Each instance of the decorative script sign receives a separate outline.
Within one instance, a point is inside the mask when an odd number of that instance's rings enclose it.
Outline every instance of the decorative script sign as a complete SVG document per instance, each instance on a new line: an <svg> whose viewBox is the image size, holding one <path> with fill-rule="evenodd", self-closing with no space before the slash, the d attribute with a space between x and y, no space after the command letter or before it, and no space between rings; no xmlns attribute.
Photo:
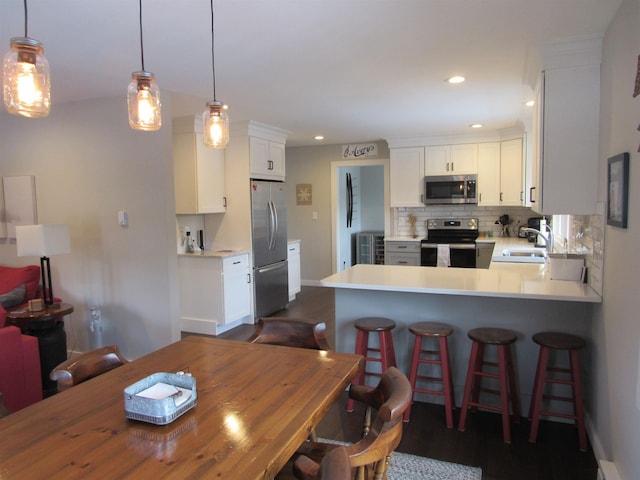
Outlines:
<svg viewBox="0 0 640 480"><path fill-rule="evenodd" d="M342 145L342 158L346 159L349 158L358 158L377 157L377 143L368 143L366 144L358 144Z"/></svg>

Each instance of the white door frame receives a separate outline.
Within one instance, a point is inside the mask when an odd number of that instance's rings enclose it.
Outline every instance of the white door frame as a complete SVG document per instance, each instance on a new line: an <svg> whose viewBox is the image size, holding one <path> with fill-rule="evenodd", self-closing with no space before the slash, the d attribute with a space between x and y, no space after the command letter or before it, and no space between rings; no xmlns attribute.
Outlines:
<svg viewBox="0 0 640 480"><path fill-rule="evenodd" d="M390 231L390 212L389 181L389 158L382 159L351 159L331 162L331 227L332 249L332 274L337 274L339 263L337 248L339 227L337 224L338 210L338 169L341 167L383 166L384 172L384 227L385 235L388 235Z"/></svg>

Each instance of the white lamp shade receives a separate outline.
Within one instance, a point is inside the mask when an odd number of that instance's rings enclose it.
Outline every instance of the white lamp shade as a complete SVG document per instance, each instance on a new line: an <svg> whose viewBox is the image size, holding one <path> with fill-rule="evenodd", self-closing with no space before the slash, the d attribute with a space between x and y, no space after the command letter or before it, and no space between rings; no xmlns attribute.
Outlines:
<svg viewBox="0 0 640 480"><path fill-rule="evenodd" d="M69 226L64 224L49 224L45 225L30 225L16 226L16 234L17 256L36 256L40 257L61 254L66 254L71 252L70 245Z"/></svg>

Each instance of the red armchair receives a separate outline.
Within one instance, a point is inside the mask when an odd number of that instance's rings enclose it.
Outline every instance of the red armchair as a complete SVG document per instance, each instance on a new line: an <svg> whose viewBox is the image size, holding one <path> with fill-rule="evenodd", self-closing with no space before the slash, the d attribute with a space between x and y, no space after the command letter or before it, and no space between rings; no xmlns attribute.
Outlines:
<svg viewBox="0 0 640 480"><path fill-rule="evenodd" d="M40 267L35 265L20 267L10 267L0 266L0 296L7 294L24 284L25 288L25 293L21 303L20 303L9 308L16 309L27 308L28 300L40 297ZM7 311L0 304L0 328L5 326L6 315Z"/></svg>
<svg viewBox="0 0 640 480"><path fill-rule="evenodd" d="M38 338L26 335L22 335L19 329L13 326L0 328L0 391L4 396L4 402L7 409L12 412L18 410L38 401L43 398Z"/></svg>
<svg viewBox="0 0 640 480"><path fill-rule="evenodd" d="M9 411L13 412L41 400L43 395L38 341L36 337L22 335L19 329L13 326L5 327L7 310L27 308L29 300L36 298L40 295L40 267L35 265L20 267L8 267L0 266L0 298L7 305L6 310L0 303L0 391L4 396L4 404ZM12 300L19 302L15 304ZM17 295L11 293L15 291Z"/></svg>

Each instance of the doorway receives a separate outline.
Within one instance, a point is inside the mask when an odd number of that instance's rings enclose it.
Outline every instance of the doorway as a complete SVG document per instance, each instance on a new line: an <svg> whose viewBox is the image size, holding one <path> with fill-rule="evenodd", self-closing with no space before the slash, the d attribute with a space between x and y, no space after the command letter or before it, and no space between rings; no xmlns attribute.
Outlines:
<svg viewBox="0 0 640 480"><path fill-rule="evenodd" d="M332 188L331 196L332 202L332 273L336 273L350 267L354 264L354 256L355 234L361 231L390 231L390 216L388 186L388 175L389 163L388 159L372 159L368 160L360 160L332 162L331 182Z"/></svg>

